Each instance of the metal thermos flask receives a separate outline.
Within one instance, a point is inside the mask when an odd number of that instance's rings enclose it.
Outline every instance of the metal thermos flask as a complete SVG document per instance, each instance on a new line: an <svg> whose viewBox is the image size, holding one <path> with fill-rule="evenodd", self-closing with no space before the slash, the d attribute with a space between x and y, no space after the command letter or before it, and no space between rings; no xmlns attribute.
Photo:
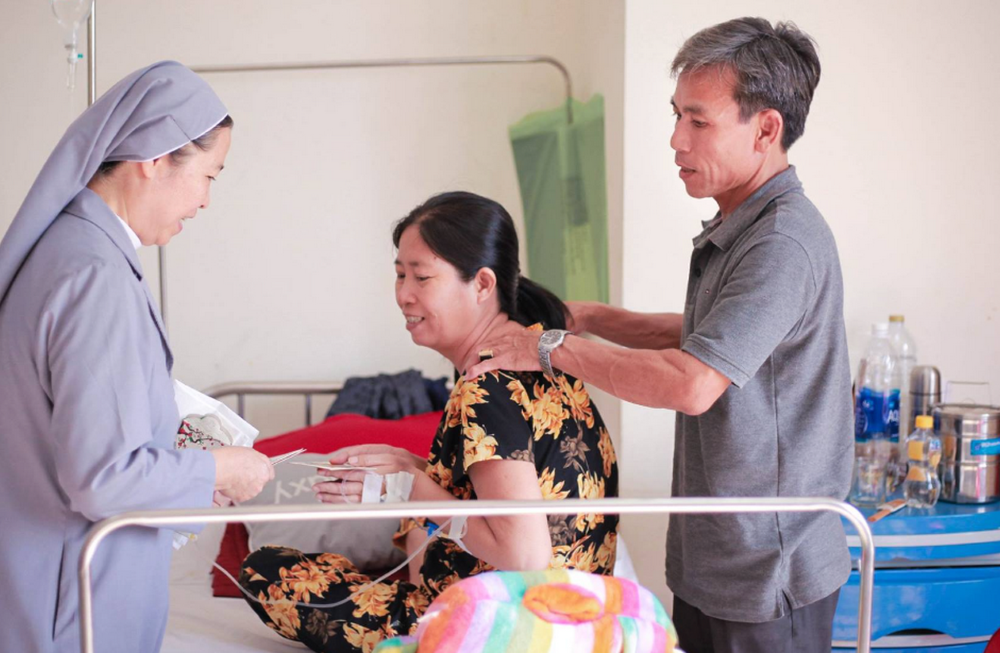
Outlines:
<svg viewBox="0 0 1000 653"><path fill-rule="evenodd" d="M936 367L928 365L921 365L913 367L909 381L909 390L911 397L911 413L904 418L908 420L908 427L907 432L913 432L915 428L915 420L918 415L932 415L932 410L934 406L941 403L941 373Z"/></svg>

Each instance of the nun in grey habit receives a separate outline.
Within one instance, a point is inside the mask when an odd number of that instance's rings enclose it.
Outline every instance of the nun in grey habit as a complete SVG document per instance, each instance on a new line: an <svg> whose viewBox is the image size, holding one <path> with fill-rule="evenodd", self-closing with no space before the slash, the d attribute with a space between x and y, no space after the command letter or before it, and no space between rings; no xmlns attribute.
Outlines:
<svg viewBox="0 0 1000 653"><path fill-rule="evenodd" d="M97 192L87 187L102 163L111 161L154 162L214 130L228 113L205 81L179 63L163 62L133 73L113 87L71 125L46 162L0 245L0 598L0 651L70 652L79 650L77 566L84 538L95 521L131 510L209 507L215 490L233 489L221 476L233 477L233 455L260 478L254 481L257 492L270 472L265 458L247 448L223 454L197 450L173 450L179 421L170 374L173 361L159 313L151 297L135 251L139 242L161 242L180 230L178 218L133 231ZM166 624L172 530L133 527L115 532L101 544L93 565L95 646L101 652L144 653L158 651ZM130 219L137 226L139 209L131 206Z"/></svg>

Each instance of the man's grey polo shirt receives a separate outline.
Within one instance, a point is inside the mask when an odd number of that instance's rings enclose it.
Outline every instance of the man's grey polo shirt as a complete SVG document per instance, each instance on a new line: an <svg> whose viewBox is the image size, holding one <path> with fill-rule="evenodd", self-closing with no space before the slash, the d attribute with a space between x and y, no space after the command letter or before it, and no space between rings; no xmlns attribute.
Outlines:
<svg viewBox="0 0 1000 653"><path fill-rule="evenodd" d="M709 225L694 241L683 326L682 349L729 378L732 384L710 409L700 416L677 415L673 486L673 496L720 497L827 497L842 500L848 496L853 460L853 417L850 373L843 310L842 274L834 238L822 215L806 197L791 166L766 183L723 221ZM831 513L708 515L671 516L667 547L667 582L674 593L709 616L731 621L764 622L830 595L846 582L851 568L845 533L838 516Z"/></svg>

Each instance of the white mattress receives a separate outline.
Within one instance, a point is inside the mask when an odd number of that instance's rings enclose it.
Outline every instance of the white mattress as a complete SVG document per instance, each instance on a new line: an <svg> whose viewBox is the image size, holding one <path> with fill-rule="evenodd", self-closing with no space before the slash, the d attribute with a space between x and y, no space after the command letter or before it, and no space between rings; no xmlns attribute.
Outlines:
<svg viewBox="0 0 1000 653"><path fill-rule="evenodd" d="M265 626L244 600L236 598L216 598L211 595L211 562L217 553L224 525L211 525L206 527L197 540L175 552L172 563L170 586L170 611L161 653L196 653L204 651L214 653L245 653L249 652L282 653L307 650L304 645L284 639ZM623 540L619 537L615 575L636 581L634 569Z"/></svg>

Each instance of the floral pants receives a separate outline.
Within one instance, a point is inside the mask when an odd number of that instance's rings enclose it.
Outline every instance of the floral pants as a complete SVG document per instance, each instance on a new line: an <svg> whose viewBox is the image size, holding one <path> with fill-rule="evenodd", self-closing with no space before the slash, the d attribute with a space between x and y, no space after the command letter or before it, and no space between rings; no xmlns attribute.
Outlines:
<svg viewBox="0 0 1000 653"><path fill-rule="evenodd" d="M346 557L330 553L304 554L294 548L265 547L250 554L244 562L240 578L241 585L265 604L246 600L267 626L286 638L301 642L313 650L323 653L359 651L369 653L384 639L415 632L418 618L426 611L432 597L427 588L403 581L378 583L366 588L372 579L359 571ZM336 607L307 607L296 603L329 604L347 601Z"/></svg>

